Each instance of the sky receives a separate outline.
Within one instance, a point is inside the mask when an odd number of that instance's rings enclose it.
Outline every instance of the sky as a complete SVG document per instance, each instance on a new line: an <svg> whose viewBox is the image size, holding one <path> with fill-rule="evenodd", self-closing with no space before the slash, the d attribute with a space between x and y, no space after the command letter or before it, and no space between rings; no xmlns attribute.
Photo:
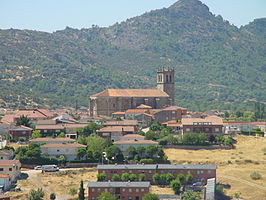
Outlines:
<svg viewBox="0 0 266 200"><path fill-rule="evenodd" d="M64 29L67 26L78 29L91 27L92 25L105 26L109 26L117 22L120 22L132 17L140 15L151 10L168 7L178 0L0 0L0 29L8 29L8 28L37 30L51 32ZM224 19L237 26L245 25L257 18L266 17L266 0L200 0L210 8L210 11L216 15L221 15Z"/></svg>

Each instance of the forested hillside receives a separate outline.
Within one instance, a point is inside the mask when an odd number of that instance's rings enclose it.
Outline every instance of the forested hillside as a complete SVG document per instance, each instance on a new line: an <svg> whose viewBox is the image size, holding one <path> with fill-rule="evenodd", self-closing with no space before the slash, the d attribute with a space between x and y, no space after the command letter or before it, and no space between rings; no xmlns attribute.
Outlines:
<svg viewBox="0 0 266 200"><path fill-rule="evenodd" d="M143 88L155 87L156 82L155 77L157 68L166 67L174 67L176 72L176 104L186 107L192 110L201 110L214 108L240 110L252 106L254 101L266 101L266 19L258 19L243 27L237 28L226 21L220 16L216 16L211 13L206 5L197 0L180 0L170 7L152 11L106 28L95 26L88 29L73 29L68 27L64 30L49 33L27 30L0 30L0 106L12 106L21 108L27 106L62 106L66 105L73 106L77 99L79 105L87 105L89 95L107 88Z"/></svg>

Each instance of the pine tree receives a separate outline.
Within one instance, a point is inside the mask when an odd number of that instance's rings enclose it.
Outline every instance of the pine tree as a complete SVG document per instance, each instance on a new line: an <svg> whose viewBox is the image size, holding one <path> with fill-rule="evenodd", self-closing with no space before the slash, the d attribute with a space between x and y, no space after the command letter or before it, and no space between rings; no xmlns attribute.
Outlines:
<svg viewBox="0 0 266 200"><path fill-rule="evenodd" d="M83 185L83 180L81 180L79 191L79 195L78 200L85 200L85 193L84 195L85 191Z"/></svg>

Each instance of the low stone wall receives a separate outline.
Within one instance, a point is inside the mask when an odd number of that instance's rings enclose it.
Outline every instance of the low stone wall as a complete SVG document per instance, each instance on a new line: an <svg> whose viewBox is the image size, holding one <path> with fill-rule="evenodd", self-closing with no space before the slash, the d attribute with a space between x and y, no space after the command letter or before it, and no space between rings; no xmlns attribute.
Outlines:
<svg viewBox="0 0 266 200"><path fill-rule="evenodd" d="M76 168L91 167L95 167L99 164L97 163L67 163L64 165L58 165L59 167L66 168ZM35 169L33 168L38 165L33 164L22 164L22 168L33 169Z"/></svg>
<svg viewBox="0 0 266 200"><path fill-rule="evenodd" d="M232 149L232 147L228 146L210 145L212 146L201 146L185 145L166 145L161 147L166 148L181 149L193 150L197 150L204 149L208 150L221 149Z"/></svg>

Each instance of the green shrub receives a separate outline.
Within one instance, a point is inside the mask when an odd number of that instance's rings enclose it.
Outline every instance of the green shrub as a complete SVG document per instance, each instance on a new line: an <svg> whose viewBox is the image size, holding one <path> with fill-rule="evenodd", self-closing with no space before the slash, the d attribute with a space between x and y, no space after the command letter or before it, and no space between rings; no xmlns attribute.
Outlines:
<svg viewBox="0 0 266 200"><path fill-rule="evenodd" d="M114 181L121 181L121 179L119 175L115 174L113 175L111 180Z"/></svg>
<svg viewBox="0 0 266 200"><path fill-rule="evenodd" d="M254 180L258 180L262 178L262 177L258 172L254 172L250 174L250 177Z"/></svg>
<svg viewBox="0 0 266 200"><path fill-rule="evenodd" d="M104 174L98 174L97 177L97 181L105 181L106 177L106 175Z"/></svg>
<svg viewBox="0 0 266 200"><path fill-rule="evenodd" d="M145 181L146 178L144 174L140 174L139 177L139 181Z"/></svg>
<svg viewBox="0 0 266 200"><path fill-rule="evenodd" d="M127 173L123 173L121 176L121 180L126 182L127 181L129 180L129 174Z"/></svg>

